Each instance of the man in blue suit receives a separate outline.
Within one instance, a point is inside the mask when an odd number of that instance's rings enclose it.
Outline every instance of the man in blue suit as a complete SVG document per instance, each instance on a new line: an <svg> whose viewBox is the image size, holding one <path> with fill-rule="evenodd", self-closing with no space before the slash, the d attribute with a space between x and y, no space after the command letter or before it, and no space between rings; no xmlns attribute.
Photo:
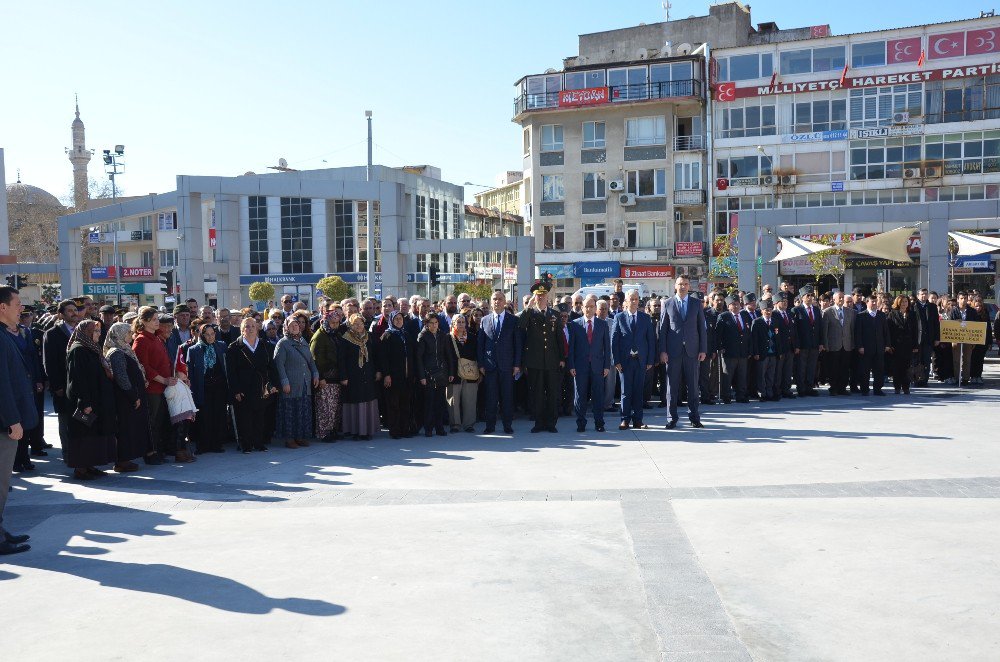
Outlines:
<svg viewBox="0 0 1000 662"><path fill-rule="evenodd" d="M671 419L666 425L666 429L676 429L678 417L677 409L682 381L687 385L687 401L690 423L697 428L705 427L700 421L698 389L699 381L699 364L707 357L707 339L706 320L702 304L688 296L690 281L686 275L680 274L675 281L675 296L665 301L662 307L659 338L659 349L662 361L667 367L670 401L669 411Z"/></svg>
<svg viewBox="0 0 1000 662"><path fill-rule="evenodd" d="M589 402L593 412L596 432L605 432L604 419L605 379L610 372L611 362L611 354L610 333L608 323L597 317L597 299L592 294L583 301L583 315L569 323L570 340L568 362L570 374L574 380L574 407L577 419L577 432L584 432L586 427L586 410Z"/></svg>
<svg viewBox="0 0 1000 662"><path fill-rule="evenodd" d="M642 422L644 406L643 396L646 371L652 368L656 348L655 337L651 319L646 313L639 310L639 296L637 291L631 290L626 293L624 310L615 317L612 333L612 355L616 369L620 376L622 393L620 430L628 430L630 421L633 428L645 428Z"/></svg>
<svg viewBox="0 0 1000 662"><path fill-rule="evenodd" d="M24 543L29 539L27 535L14 536L3 528L3 512L7 501L13 467L19 441L27 431L39 424L35 406L31 371L24 356L13 339L20 318L21 306L18 290L4 285L0 290L0 556L27 551L30 547Z"/></svg>
<svg viewBox="0 0 1000 662"><path fill-rule="evenodd" d="M499 406L505 434L512 434L513 400L514 381L520 373L522 343L519 338L518 319L506 309L506 299L503 291L495 291L491 298L492 313L482 319L477 342L477 361L484 380L485 391L484 396L486 424L484 434L494 433Z"/></svg>

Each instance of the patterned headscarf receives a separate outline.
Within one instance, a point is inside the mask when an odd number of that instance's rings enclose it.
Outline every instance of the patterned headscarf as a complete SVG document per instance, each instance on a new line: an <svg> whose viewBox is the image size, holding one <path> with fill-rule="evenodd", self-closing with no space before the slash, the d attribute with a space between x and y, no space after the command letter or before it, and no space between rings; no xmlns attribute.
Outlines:
<svg viewBox="0 0 1000 662"><path fill-rule="evenodd" d="M107 360L103 355L99 346L93 339L93 331L100 328L99 322L91 319L85 319L78 324L70 337L67 347L67 354L77 346L93 352L98 356L106 372L109 376L112 374L111 367Z"/></svg>
<svg viewBox="0 0 1000 662"><path fill-rule="evenodd" d="M204 367L206 372L215 367L217 360L217 356L214 342L210 344L204 338L204 329L209 328L214 330L216 341L218 343L219 331L218 325L210 324L202 325L201 332L198 337L198 344L202 345L204 357Z"/></svg>
<svg viewBox="0 0 1000 662"><path fill-rule="evenodd" d="M349 331L343 335L346 340L359 348L358 368L362 368L369 359L368 352L368 332L364 329L361 334L357 334L354 329L354 322L361 319L363 327L364 319L360 313L355 313L349 317Z"/></svg>
<svg viewBox="0 0 1000 662"><path fill-rule="evenodd" d="M469 326L468 319L464 314L459 313L452 316L450 330L452 336L459 342L464 344L467 340L468 336L468 328ZM458 332L458 326L455 322L460 318L465 324L460 335Z"/></svg>
<svg viewBox="0 0 1000 662"><path fill-rule="evenodd" d="M139 367L145 379L145 372L143 367L132 347L132 343L126 342L126 339L132 332L130 323L119 322L112 325L109 329L104 345L104 356L109 360L113 352L119 351L132 358Z"/></svg>
<svg viewBox="0 0 1000 662"><path fill-rule="evenodd" d="M283 332L285 336L294 340L300 340L303 335L303 321L298 316L290 315L285 320L283 324ZM294 335L290 333L289 328L290 323L295 323L299 327L298 334Z"/></svg>

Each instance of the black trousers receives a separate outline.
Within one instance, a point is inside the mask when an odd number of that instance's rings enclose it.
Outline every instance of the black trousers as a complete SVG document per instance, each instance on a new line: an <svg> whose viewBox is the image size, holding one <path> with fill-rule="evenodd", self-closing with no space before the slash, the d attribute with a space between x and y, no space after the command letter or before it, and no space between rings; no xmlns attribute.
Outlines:
<svg viewBox="0 0 1000 662"><path fill-rule="evenodd" d="M447 381L427 380L427 385L422 387L423 397L424 428L426 432L443 429L448 416L448 410L446 398L446 391Z"/></svg>
<svg viewBox="0 0 1000 662"><path fill-rule="evenodd" d="M155 394L149 393L148 398L152 448L164 454L171 455L176 453L177 447L175 435L172 427L169 422L169 412L164 394Z"/></svg>
<svg viewBox="0 0 1000 662"><path fill-rule="evenodd" d="M29 439L29 446L32 451L41 451L45 449L44 430L44 403L45 397L44 392L34 394L35 400L36 411L38 415L39 424L26 435Z"/></svg>
<svg viewBox="0 0 1000 662"><path fill-rule="evenodd" d="M527 374L529 395L530 401L534 408L535 426L544 429L556 426L563 376L562 369L557 368L552 370L538 369L530 369Z"/></svg>
<svg viewBox="0 0 1000 662"><path fill-rule="evenodd" d="M825 366L825 371L830 384L830 388L833 393L841 393L846 392L849 379L851 359L851 352L844 350L836 350L832 351L828 350L823 354L823 358Z"/></svg>
<svg viewBox="0 0 1000 662"><path fill-rule="evenodd" d="M872 385L875 391L881 391L884 385L885 367L885 359L884 352L873 351L875 352L867 352L863 355L859 355L860 373L859 378L860 388L862 393L869 393L869 379L872 379Z"/></svg>
<svg viewBox="0 0 1000 662"><path fill-rule="evenodd" d="M265 447L264 435L268 409L260 400L250 401L244 397L243 401L234 403L234 412L240 450L253 450ZM272 397L267 400L276 399Z"/></svg>
<svg viewBox="0 0 1000 662"><path fill-rule="evenodd" d="M386 406L385 415L386 423L390 436L404 436L412 432L411 427L412 420L411 407L412 396L410 383L404 380L400 383L393 382L392 388L383 389Z"/></svg>

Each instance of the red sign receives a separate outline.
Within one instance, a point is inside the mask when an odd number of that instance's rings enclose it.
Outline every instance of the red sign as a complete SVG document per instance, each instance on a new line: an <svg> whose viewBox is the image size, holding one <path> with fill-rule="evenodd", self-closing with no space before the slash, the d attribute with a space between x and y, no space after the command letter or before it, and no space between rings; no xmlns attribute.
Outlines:
<svg viewBox="0 0 1000 662"><path fill-rule="evenodd" d="M942 59L965 56L965 34L962 32L953 32L951 33L942 33L928 36L928 59Z"/></svg>
<svg viewBox="0 0 1000 662"><path fill-rule="evenodd" d="M598 87L575 90L564 90L559 93L558 104L561 107L574 107L604 104L609 102L608 87Z"/></svg>
<svg viewBox="0 0 1000 662"><path fill-rule="evenodd" d="M716 182L717 189L721 191L727 190L729 185L729 180L726 178L718 178Z"/></svg>
<svg viewBox="0 0 1000 662"><path fill-rule="evenodd" d="M216 234L216 228L209 228L209 244L210 248L216 248L217 241Z"/></svg>
<svg viewBox="0 0 1000 662"><path fill-rule="evenodd" d="M811 38L818 38L829 37L830 29L829 25L818 25L816 26L810 26L810 32Z"/></svg>
<svg viewBox="0 0 1000 662"><path fill-rule="evenodd" d="M674 251L674 255L677 257L699 257L703 255L704 251L704 242L675 242Z"/></svg>
<svg viewBox="0 0 1000 662"><path fill-rule="evenodd" d="M888 65L915 62L919 60L921 49L921 37L914 37L887 41L886 48L886 60Z"/></svg>
<svg viewBox="0 0 1000 662"><path fill-rule="evenodd" d="M666 278L673 278L675 275L675 267L670 265L641 265L639 266L621 266L620 271L620 276L624 279L643 279Z"/></svg>
<svg viewBox="0 0 1000 662"><path fill-rule="evenodd" d="M734 86L733 82L718 85L716 100L723 102L741 98L775 95L783 95L812 92L887 86L993 75L1000 73L1000 63L994 63L930 70L919 70L888 74L845 77L843 85L838 78L816 81L742 87L733 88L731 93L727 92L724 96L720 94L724 86ZM938 54L938 58L946 57Z"/></svg>
<svg viewBox="0 0 1000 662"><path fill-rule="evenodd" d="M1000 48L1000 30L992 29L968 31L966 34L966 55L972 55L997 52Z"/></svg>
<svg viewBox="0 0 1000 662"><path fill-rule="evenodd" d="M121 267L121 278L153 278L153 269L150 267Z"/></svg>
<svg viewBox="0 0 1000 662"><path fill-rule="evenodd" d="M726 83L720 83L716 89L716 101L721 102L729 102L735 100L737 93L737 89L734 82L730 82Z"/></svg>

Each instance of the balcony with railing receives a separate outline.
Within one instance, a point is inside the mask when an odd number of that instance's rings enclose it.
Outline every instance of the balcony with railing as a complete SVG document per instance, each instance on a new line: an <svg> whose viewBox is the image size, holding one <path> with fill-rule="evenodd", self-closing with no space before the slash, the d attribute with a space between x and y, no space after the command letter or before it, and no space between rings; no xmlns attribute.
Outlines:
<svg viewBox="0 0 1000 662"><path fill-rule="evenodd" d="M677 99L700 97L702 93L702 81L697 79L685 79L672 81L643 83L628 85L610 86L605 100L584 104L588 106L610 103L633 102L678 98ZM577 104L560 104L560 91L520 95L514 102L514 117L526 112L564 107L575 107Z"/></svg>
<svg viewBox="0 0 1000 662"><path fill-rule="evenodd" d="M679 135L674 137L673 146L674 151L693 151L705 149L705 137L700 135Z"/></svg>

